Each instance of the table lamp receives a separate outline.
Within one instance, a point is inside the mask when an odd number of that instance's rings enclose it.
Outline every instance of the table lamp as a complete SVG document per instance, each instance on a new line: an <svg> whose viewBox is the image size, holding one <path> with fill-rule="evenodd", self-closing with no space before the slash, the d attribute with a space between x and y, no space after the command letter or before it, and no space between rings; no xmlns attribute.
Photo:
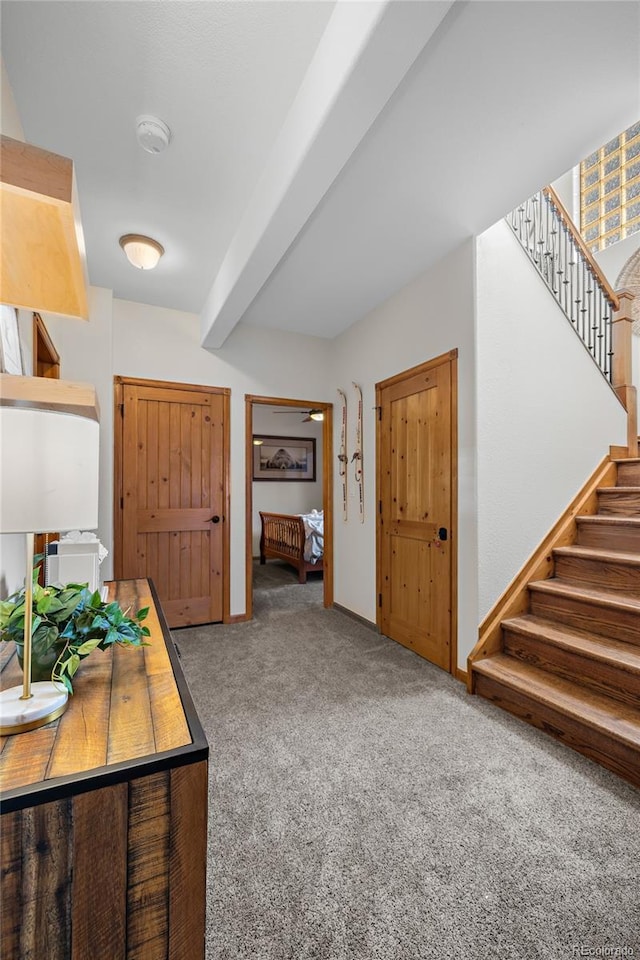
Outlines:
<svg viewBox="0 0 640 960"><path fill-rule="evenodd" d="M99 422L93 387L59 380L0 375L0 534L24 533L26 541L26 555L23 684L0 692L0 735L16 734L37 728L57 718L66 710L68 693L62 684L51 681L31 683L32 604L34 533L51 530L96 529L98 522Z"/></svg>

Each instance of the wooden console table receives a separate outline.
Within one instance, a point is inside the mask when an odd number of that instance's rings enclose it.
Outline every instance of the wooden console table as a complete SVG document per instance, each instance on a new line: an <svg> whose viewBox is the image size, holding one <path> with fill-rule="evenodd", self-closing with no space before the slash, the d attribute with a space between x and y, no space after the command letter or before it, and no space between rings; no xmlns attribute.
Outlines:
<svg viewBox="0 0 640 960"><path fill-rule="evenodd" d="M0 738L0 850L2 867L0 957L5 960L36 957L40 960L138 960L202 960L204 954L208 747L153 587L145 580L113 582L110 595L125 609L149 606L150 646L140 649L117 648L87 657L74 680L75 692L63 717L32 732ZM0 682L3 688L22 682L12 643L0 643Z"/></svg>

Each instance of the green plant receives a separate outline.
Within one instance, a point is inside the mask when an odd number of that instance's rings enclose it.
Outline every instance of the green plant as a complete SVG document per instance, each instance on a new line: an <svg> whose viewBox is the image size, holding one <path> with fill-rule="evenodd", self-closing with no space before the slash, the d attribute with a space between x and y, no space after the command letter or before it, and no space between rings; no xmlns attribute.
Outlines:
<svg viewBox="0 0 640 960"><path fill-rule="evenodd" d="M43 587L37 584L37 566L34 571L32 641L32 681L53 679L62 682L69 692L73 693L72 680L82 660L96 649L103 650L114 644L137 647L147 645L145 638L150 635L149 629L141 624L148 614L148 608L141 609L132 618L126 615L117 602L103 603L99 592L91 592L85 583ZM25 591L22 589L0 603L0 640L15 642L21 664L23 653L25 606Z"/></svg>

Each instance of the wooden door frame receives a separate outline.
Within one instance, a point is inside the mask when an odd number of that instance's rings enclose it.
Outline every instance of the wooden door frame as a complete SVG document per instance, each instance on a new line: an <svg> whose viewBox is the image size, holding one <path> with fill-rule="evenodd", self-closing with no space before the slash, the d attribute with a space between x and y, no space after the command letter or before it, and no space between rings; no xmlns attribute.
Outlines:
<svg viewBox="0 0 640 960"><path fill-rule="evenodd" d="M324 516L324 539L323 572L324 607L332 607L333 601L333 403L260 396L245 394L245 544L246 612L244 619L249 620L253 618L253 558L252 541L253 491L252 469L253 461L253 405L285 406L303 409L318 409L324 412L322 438L323 462L322 489L322 500Z"/></svg>
<svg viewBox="0 0 640 960"><path fill-rule="evenodd" d="M60 379L60 357L54 345L43 319L39 313L33 312L32 360L32 368L33 376L41 376L52 379ZM41 363L45 366L46 372L39 374L37 369Z"/></svg>
<svg viewBox="0 0 640 960"><path fill-rule="evenodd" d="M223 561L222 578L223 600L223 623L230 623L233 619L230 614L230 462L230 389L205 385L118 376L114 376L114 488L113 511L114 561L114 579L122 579L123 517L123 478L122 474L124 437L123 407L125 386L137 386L176 390L197 391L221 396L223 400L223 521L222 529L223 545Z"/></svg>
<svg viewBox="0 0 640 960"><path fill-rule="evenodd" d="M449 533L450 539L450 659L448 672L464 682L467 674L457 666L458 644L457 628L458 622L458 375L457 368L458 348L447 352L375 384L377 410L381 407L382 391L386 388L410 379L445 363L451 363L451 426L450 439L451 461L451 529ZM383 467L380 455L382 436L382 425L379 418L376 423L376 500L380 503L381 496ZM376 526L376 591L379 596L382 592L382 572L381 565L382 541L381 518L378 512ZM381 627L381 608L376 606L376 622L379 630Z"/></svg>

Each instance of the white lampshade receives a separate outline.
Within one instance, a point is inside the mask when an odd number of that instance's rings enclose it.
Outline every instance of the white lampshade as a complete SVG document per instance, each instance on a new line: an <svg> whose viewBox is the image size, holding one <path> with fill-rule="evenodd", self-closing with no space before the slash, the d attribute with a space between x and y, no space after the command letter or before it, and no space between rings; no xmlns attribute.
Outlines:
<svg viewBox="0 0 640 960"><path fill-rule="evenodd" d="M164 249L161 244L151 238L136 234L130 234L120 237L119 242L127 257L130 263L137 268L145 270L154 269L157 265L161 257L164 253Z"/></svg>
<svg viewBox="0 0 640 960"><path fill-rule="evenodd" d="M31 683L32 579L34 533L84 528L95 529L98 524L99 429L94 391L85 385L35 378L0 375L0 533L24 533L26 550L23 685L0 691L0 736L33 730L61 716L67 707L68 696L63 684L52 680Z"/></svg>
<svg viewBox="0 0 640 960"><path fill-rule="evenodd" d="M0 459L0 533L61 531L76 529L95 529L98 525L99 422L86 417L58 411L7 406L0 406L0 442L3 450Z"/></svg>

